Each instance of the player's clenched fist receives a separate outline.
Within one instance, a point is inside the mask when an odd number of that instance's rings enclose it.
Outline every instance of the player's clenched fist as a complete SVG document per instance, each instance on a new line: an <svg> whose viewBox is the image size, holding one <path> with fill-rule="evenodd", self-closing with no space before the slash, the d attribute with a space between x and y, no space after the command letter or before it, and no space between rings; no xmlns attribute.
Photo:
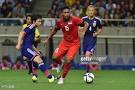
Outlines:
<svg viewBox="0 0 135 90"><path fill-rule="evenodd" d="M47 39L42 43L47 44L48 44L49 40L50 39Z"/></svg>
<svg viewBox="0 0 135 90"><path fill-rule="evenodd" d="M22 45L17 44L16 47L17 50L20 50L21 46Z"/></svg>

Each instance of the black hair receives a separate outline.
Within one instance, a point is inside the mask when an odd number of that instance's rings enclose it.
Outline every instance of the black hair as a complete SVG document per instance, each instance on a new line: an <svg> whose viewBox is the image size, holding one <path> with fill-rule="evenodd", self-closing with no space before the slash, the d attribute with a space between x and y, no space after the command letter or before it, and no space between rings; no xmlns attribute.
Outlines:
<svg viewBox="0 0 135 90"><path fill-rule="evenodd" d="M16 64L19 60L22 64L23 60L23 57L21 56L17 56L15 63Z"/></svg>
<svg viewBox="0 0 135 90"><path fill-rule="evenodd" d="M28 17L32 17L32 15L26 15L26 20Z"/></svg>
<svg viewBox="0 0 135 90"><path fill-rule="evenodd" d="M32 15L26 15L26 18L23 23L23 24L27 24L27 23L26 19L29 17L33 18L32 17Z"/></svg>
<svg viewBox="0 0 135 90"><path fill-rule="evenodd" d="M6 60L9 61L10 59L10 57L8 56L4 56L3 55L2 60Z"/></svg>
<svg viewBox="0 0 135 90"><path fill-rule="evenodd" d="M32 21L36 21L38 19L42 19L42 16L40 15L33 15L32 17Z"/></svg>
<svg viewBox="0 0 135 90"><path fill-rule="evenodd" d="M70 9L69 10L71 9L67 6L65 6L61 8L61 12L66 9Z"/></svg>

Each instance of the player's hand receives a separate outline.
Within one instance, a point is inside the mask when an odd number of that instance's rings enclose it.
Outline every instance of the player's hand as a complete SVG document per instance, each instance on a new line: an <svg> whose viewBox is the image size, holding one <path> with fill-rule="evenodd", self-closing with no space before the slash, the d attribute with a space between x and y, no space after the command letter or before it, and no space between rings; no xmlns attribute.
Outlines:
<svg viewBox="0 0 135 90"><path fill-rule="evenodd" d="M93 37L96 37L97 35L96 31L94 34L93 32Z"/></svg>
<svg viewBox="0 0 135 90"><path fill-rule="evenodd" d="M21 47L18 43L16 46L17 51L18 49L19 51Z"/></svg>
<svg viewBox="0 0 135 90"><path fill-rule="evenodd" d="M41 58L43 55L43 54L39 49L39 54Z"/></svg>
<svg viewBox="0 0 135 90"><path fill-rule="evenodd" d="M47 39L43 42L46 44L48 44L49 40L50 39Z"/></svg>
<svg viewBox="0 0 135 90"><path fill-rule="evenodd" d="M37 54L40 56L42 56L42 52L40 51L41 50L37 51Z"/></svg>

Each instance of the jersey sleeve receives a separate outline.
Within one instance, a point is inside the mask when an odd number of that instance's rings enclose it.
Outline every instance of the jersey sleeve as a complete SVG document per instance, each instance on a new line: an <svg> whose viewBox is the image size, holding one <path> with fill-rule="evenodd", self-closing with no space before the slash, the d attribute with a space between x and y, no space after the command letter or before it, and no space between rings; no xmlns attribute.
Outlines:
<svg viewBox="0 0 135 90"><path fill-rule="evenodd" d="M76 25L80 25L84 22L83 21L81 18L77 17L75 17L75 20L74 18Z"/></svg>
<svg viewBox="0 0 135 90"><path fill-rule="evenodd" d="M24 31L26 34L31 32L30 31L30 30L27 26L24 30Z"/></svg>
<svg viewBox="0 0 135 90"><path fill-rule="evenodd" d="M60 21L58 19L55 25L54 30L59 30L60 28Z"/></svg>
<svg viewBox="0 0 135 90"><path fill-rule="evenodd" d="M102 27L102 22L100 18L98 21L98 28L101 29Z"/></svg>
<svg viewBox="0 0 135 90"><path fill-rule="evenodd" d="M88 23L87 20L88 17L86 16L81 18L83 19L82 20L87 23Z"/></svg>
<svg viewBox="0 0 135 90"><path fill-rule="evenodd" d="M32 25L29 26L24 29L24 31L26 34L34 32L32 31L34 30L30 30L34 28L34 26Z"/></svg>

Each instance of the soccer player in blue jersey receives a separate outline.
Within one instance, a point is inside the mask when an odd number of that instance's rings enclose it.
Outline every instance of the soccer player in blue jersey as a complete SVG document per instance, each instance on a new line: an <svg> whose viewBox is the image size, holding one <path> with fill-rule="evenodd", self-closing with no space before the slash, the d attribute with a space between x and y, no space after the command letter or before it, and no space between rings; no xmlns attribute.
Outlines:
<svg viewBox="0 0 135 90"><path fill-rule="evenodd" d="M34 64L31 60L28 60L25 56L24 58L27 62L29 69L28 67L29 71L28 74L33 75L32 79L34 77L36 77L37 80L38 74L37 69L38 71L38 66L35 62ZM35 48L37 48L39 43L40 43L41 38L40 37L39 29L37 28L36 27L35 34L35 40L33 44ZM31 15L27 15L26 17L26 21L24 25L23 23L22 30L25 30L26 27L32 23L32 19L31 21L32 16ZM40 57L43 59L44 63L45 61L45 57L43 56Z"/></svg>
<svg viewBox="0 0 135 90"><path fill-rule="evenodd" d="M82 18L85 22L84 30L85 32L83 40L83 48L84 56L90 58L92 57L94 52L96 48L96 45L97 37L102 31L102 24L100 19L95 16L95 11L96 11L94 6L93 5L89 5L87 8L86 15L88 15ZM87 72L89 72L90 71L89 64L87 66Z"/></svg>
<svg viewBox="0 0 135 90"><path fill-rule="evenodd" d="M22 56L24 56L28 58L28 60L32 60L33 62L37 63L39 68L45 75L49 80L49 82L53 82L54 80L54 76L49 73L47 68L44 64L43 61L40 56L40 52L35 48L33 44L34 44L35 38L35 32L36 28L40 26L41 24L42 19L40 15L34 15L32 18L32 24L28 26L23 30L21 31L18 38L18 42L16 46L16 49L21 51Z"/></svg>

